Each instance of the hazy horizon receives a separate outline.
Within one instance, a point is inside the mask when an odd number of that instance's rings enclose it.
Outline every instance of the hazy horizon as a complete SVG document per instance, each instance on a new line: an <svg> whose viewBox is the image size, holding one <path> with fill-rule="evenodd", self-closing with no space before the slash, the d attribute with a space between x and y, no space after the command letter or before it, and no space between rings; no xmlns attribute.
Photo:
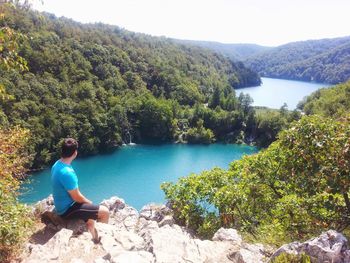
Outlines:
<svg viewBox="0 0 350 263"><path fill-rule="evenodd" d="M43 4L38 0L33 2L33 9L52 13L59 17L63 16L84 23L103 23L118 26L130 31L156 36L186 40L217 42L225 44L254 44L273 47L292 42L349 36L347 16L350 9L350 1L344 0L296 0L292 1L284 0L247 0L243 1L237 0L180 0L176 1L166 0L136 0L122 1L100 0L98 5L93 1L76 0L72 1L64 0L59 1L49 0L44 0Z"/></svg>

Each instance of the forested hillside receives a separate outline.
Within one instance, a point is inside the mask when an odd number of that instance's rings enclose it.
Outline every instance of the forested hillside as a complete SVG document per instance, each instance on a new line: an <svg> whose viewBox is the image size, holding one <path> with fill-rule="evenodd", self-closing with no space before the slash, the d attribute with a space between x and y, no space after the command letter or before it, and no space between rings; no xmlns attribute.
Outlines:
<svg viewBox="0 0 350 263"><path fill-rule="evenodd" d="M31 131L31 137L28 144L34 159L33 168L47 164L57 157L56 146L62 137L71 136L79 139L81 155L94 154L133 140L138 142L151 139L161 141L174 141L194 143L210 143L216 140L236 142L252 141L252 136L259 142L259 126L249 97L245 96L235 97L234 87L257 85L260 81L258 75L247 69L241 64L235 64L222 56L202 48L177 44L169 40L126 31L115 26L99 24L81 24L65 18L58 18L49 14L41 14L24 7L14 8L3 5L4 18L1 25L22 33L24 39L19 39L19 54L27 63L28 70L12 69L8 71L0 70L0 82L4 87L9 100L1 100L0 109L0 123L2 127L18 125ZM267 141L274 141L274 136Z"/></svg>
<svg viewBox="0 0 350 263"><path fill-rule="evenodd" d="M173 39L175 42L197 46L210 49L216 52L226 56L234 61L242 61L254 55L256 55L264 51L271 50L272 47L263 46L255 44L227 44L218 42L206 41L184 40Z"/></svg>
<svg viewBox="0 0 350 263"><path fill-rule="evenodd" d="M340 84L330 88L325 88L318 90L307 97L303 101L299 103L298 108L299 108L309 115L314 114L320 115L326 117L339 117L343 115L347 112L349 112L350 106L350 81Z"/></svg>
<svg viewBox="0 0 350 263"><path fill-rule="evenodd" d="M258 54L249 58L244 62L246 66L260 73L261 76L279 78L318 82L335 84L347 81L350 77L350 37L305 41L286 44Z"/></svg>

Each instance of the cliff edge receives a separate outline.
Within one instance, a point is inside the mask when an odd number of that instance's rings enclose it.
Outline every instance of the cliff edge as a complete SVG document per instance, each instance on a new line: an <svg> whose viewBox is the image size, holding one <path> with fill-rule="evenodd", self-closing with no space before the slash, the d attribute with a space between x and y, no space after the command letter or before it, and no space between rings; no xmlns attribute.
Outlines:
<svg viewBox="0 0 350 263"><path fill-rule="evenodd" d="M202 240L195 237L186 229L175 224L171 211L168 207L150 204L145 206L139 211L125 203L123 199L115 197L103 201L100 205L105 205L110 211L111 216L108 224L97 223L96 228L102 240L98 245L92 242L90 233L86 230L84 222L79 220L64 221L52 214L53 207L53 200L51 196L35 204L32 212L41 218L44 223L43 227L33 234L26 247L22 263L46 262L79 263L87 262L100 263L147 263L200 262L211 263L218 262L222 263L229 262L250 263L267 262L282 253L298 254L303 253L311 256L312 262L324 262L330 260L329 262L350 262L350 250L348 250L346 237L334 231L329 231L316 238L303 243L295 242L284 246L274 252L272 248L259 244L249 244L243 241L235 229L226 229L222 228L217 231L211 240Z"/></svg>

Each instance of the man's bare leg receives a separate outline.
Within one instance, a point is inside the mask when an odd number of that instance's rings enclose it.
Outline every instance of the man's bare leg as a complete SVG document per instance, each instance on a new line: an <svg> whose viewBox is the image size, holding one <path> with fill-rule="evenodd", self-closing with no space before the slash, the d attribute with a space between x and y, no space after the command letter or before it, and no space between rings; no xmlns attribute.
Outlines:
<svg viewBox="0 0 350 263"><path fill-rule="evenodd" d="M100 242L99 241L99 239L97 231L95 227L95 220L91 219L89 219L86 223L88 231L91 233L93 241L96 243Z"/></svg>
<svg viewBox="0 0 350 263"><path fill-rule="evenodd" d="M95 227L95 220L91 219L89 219L86 223L88 231L91 233L93 241L96 243L100 242L99 238L98 233ZM108 223L109 217L109 211L107 207L103 206L99 206L98 217L98 222L107 223Z"/></svg>

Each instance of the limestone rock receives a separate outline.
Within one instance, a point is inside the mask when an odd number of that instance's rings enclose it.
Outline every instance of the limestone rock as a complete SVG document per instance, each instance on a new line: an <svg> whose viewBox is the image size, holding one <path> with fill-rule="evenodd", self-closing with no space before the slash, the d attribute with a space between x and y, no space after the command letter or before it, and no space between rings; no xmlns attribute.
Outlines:
<svg viewBox="0 0 350 263"><path fill-rule="evenodd" d="M54 208L54 203L52 194L46 198L38 202L33 206L33 210L32 211L34 215L34 216L38 217L43 213L46 211L48 211L53 212Z"/></svg>
<svg viewBox="0 0 350 263"><path fill-rule="evenodd" d="M242 243L242 239L241 235L238 234L237 230L230 228L231 229L220 228L214 235L212 240L215 241L230 241L240 246Z"/></svg>
<svg viewBox="0 0 350 263"><path fill-rule="evenodd" d="M80 220L64 220L53 212L53 201L51 197L38 203L38 211L46 225L43 231L35 233L27 247L27 254L23 259L23 263L50 262L78 263L82 262L93 263L122 263L126 262L141 263L149 263L196 262L200 263L259 262L263 257L259 246L244 244L240 235L233 229L221 229L214 235L213 240L201 240L194 237L185 229L175 224L171 211L167 206L148 205L143 208L140 213L134 208L125 204L124 200L117 197L113 197L102 202L110 211L110 220L108 224L96 223L96 228L101 239L100 244L94 244L91 239L91 235L87 230L84 222Z"/></svg>
<svg viewBox="0 0 350 263"><path fill-rule="evenodd" d="M114 225L118 228L121 229L126 228L124 229L130 230L134 229L139 219L139 214L137 210L131 206L125 205L122 209L116 210L111 214L110 215L110 224Z"/></svg>
<svg viewBox="0 0 350 263"><path fill-rule="evenodd" d="M259 244L252 245L248 244L244 244L237 252L231 253L230 257L234 262L239 263L261 263L266 261L266 257L264 255L264 251L265 249L263 245Z"/></svg>
<svg viewBox="0 0 350 263"><path fill-rule="evenodd" d="M146 243L146 250L153 253L157 262L207 262L205 263L214 262L232 262L228 257L232 250L236 251L239 247L230 242L224 242L204 240L204 241L194 238L182 228L177 225L169 226L171 225L165 225L160 228L154 228L149 232L144 234L144 238Z"/></svg>
<svg viewBox="0 0 350 263"><path fill-rule="evenodd" d="M96 259L95 258L94 263L110 263L110 261L105 259L102 257Z"/></svg>
<svg viewBox="0 0 350 263"><path fill-rule="evenodd" d="M119 198L115 196L112 197L108 199L103 200L100 204L106 206L109 210L109 211L113 212L117 210L123 209L125 206L126 205L124 199Z"/></svg>
<svg viewBox="0 0 350 263"><path fill-rule="evenodd" d="M135 230L138 234L139 235L144 238L148 235L150 231L156 231L159 227L156 221L147 220L144 218L140 218L136 227Z"/></svg>
<svg viewBox="0 0 350 263"><path fill-rule="evenodd" d="M174 218L172 216L168 215L167 215L159 222L158 226L159 224L159 227L161 227L165 225L169 225L172 226L175 222Z"/></svg>
<svg viewBox="0 0 350 263"><path fill-rule="evenodd" d="M45 261L49 262L52 260L58 260L65 253L69 243L69 240L73 232L72 230L64 229L62 229L62 230L55 234L44 246L40 245L34 246L31 247L31 254L28 258L23 261L26 262L43 262L40 260L47 260Z"/></svg>
<svg viewBox="0 0 350 263"><path fill-rule="evenodd" d="M348 248L347 240L342 234L337 232L333 230L328 231L323 233L318 237L314 238L302 243L298 242L294 242L289 244L284 245L280 248L272 255L271 259L275 258L282 253L294 254L298 254L305 253L311 257L312 262L323 262L342 263L349 262L350 255L350 251Z"/></svg>
<svg viewBox="0 0 350 263"><path fill-rule="evenodd" d="M208 240L202 240L196 239L195 241L197 245L203 260L203 261L200 262L210 263L214 263L218 262L223 263L227 263L234 262L230 257L231 254L238 251L240 247L236 245L229 242L212 241Z"/></svg>
<svg viewBox="0 0 350 263"><path fill-rule="evenodd" d="M150 204L143 206L140 212L140 217L142 217L148 220L152 220L158 222L159 222L167 215L171 214L171 209L164 205L161 205Z"/></svg>
<svg viewBox="0 0 350 263"><path fill-rule="evenodd" d="M155 262L154 259L153 255L151 253L144 251L126 251L112 258L110 262L115 263L131 263L129 262L136 263L151 263Z"/></svg>
<svg viewBox="0 0 350 263"><path fill-rule="evenodd" d="M165 227L154 229L145 234L146 250L151 252L155 255L156 262L185 262L186 259L189 262L202 262L203 260L201 257L196 244L189 234L184 232L180 227L176 226L171 227L167 225L163 226Z"/></svg>

